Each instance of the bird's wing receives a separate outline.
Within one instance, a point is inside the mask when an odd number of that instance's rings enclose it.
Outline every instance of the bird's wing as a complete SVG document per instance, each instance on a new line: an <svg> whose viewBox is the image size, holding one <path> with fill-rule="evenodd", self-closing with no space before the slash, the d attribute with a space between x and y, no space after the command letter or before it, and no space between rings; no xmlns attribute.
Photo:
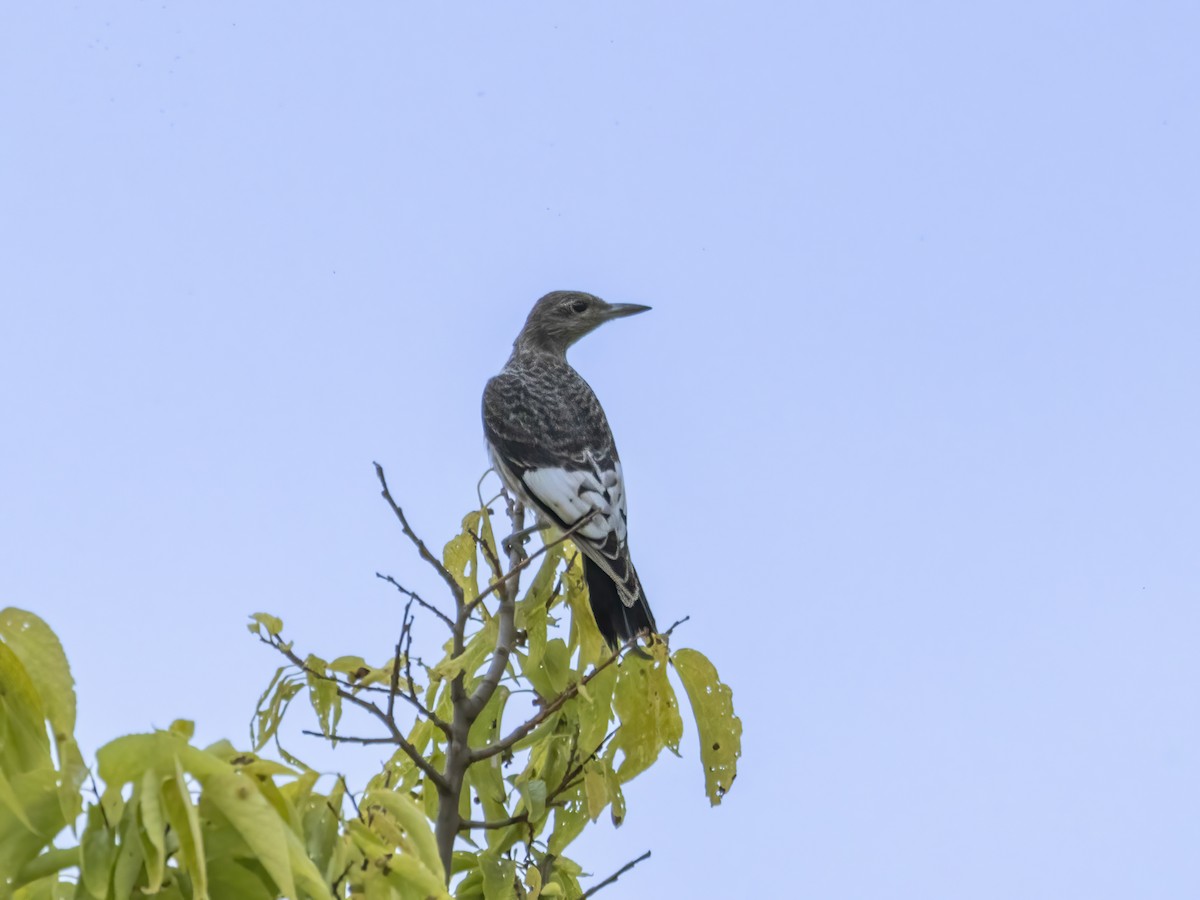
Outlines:
<svg viewBox="0 0 1200 900"><path fill-rule="evenodd" d="M572 536L577 546L616 583L623 604L633 606L642 592L628 553L626 499L619 457L605 415L589 386L569 368L562 376L569 379L569 390L531 396L527 382L508 371L490 380L485 390L483 408L484 426L489 448L502 479L548 521L567 531L595 510L596 514Z"/></svg>
<svg viewBox="0 0 1200 900"><path fill-rule="evenodd" d="M628 554L626 501L620 461L610 456L587 453L584 466L548 466L526 469L519 477L527 495L562 528L569 529L594 512L591 519L574 533L571 540L613 580L623 603L630 607L639 599L640 587Z"/></svg>

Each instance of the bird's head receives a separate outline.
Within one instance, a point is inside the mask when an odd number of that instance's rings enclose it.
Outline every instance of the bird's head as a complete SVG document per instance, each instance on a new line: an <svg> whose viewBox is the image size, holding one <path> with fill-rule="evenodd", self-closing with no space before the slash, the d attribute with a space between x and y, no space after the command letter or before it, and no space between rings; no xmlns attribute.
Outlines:
<svg viewBox="0 0 1200 900"><path fill-rule="evenodd" d="M576 341L607 321L647 311L650 307L637 304L611 304L591 294L574 291L555 291L545 295L537 301L514 345L518 350L524 349L563 353Z"/></svg>

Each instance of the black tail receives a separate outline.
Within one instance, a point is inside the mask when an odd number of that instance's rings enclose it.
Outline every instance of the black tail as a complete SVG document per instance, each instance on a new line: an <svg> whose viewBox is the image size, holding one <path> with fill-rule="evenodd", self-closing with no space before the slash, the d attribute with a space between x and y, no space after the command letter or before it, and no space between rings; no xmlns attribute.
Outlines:
<svg viewBox="0 0 1200 900"><path fill-rule="evenodd" d="M615 583L602 569L585 556L583 560L585 576L588 585L590 604L597 626L607 645L614 649L633 636L646 632L656 632L656 626L645 597L638 585L638 598L632 607L628 607L622 602Z"/></svg>

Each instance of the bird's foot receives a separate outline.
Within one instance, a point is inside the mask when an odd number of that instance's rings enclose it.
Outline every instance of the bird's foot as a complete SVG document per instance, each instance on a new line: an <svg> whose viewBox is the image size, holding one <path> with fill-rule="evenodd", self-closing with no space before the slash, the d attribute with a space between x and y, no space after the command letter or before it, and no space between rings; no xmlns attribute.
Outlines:
<svg viewBox="0 0 1200 900"><path fill-rule="evenodd" d="M502 540L501 545L503 551L506 555L510 555L519 549L523 554L523 548L530 535L546 527L542 524L538 523L515 532Z"/></svg>

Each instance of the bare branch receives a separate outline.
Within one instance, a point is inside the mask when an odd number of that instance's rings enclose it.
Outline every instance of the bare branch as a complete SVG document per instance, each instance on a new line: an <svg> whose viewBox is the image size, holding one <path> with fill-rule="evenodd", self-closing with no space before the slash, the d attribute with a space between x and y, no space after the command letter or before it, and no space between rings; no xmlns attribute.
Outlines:
<svg viewBox="0 0 1200 900"><path fill-rule="evenodd" d="M459 827L459 831L469 831L473 829L496 829L508 827L512 825L528 822L528 813L524 812L505 819L493 821L473 820L461 820Z"/></svg>
<svg viewBox="0 0 1200 900"><path fill-rule="evenodd" d="M411 614L412 597L406 606L403 614L401 633L396 643L389 684L386 714L389 720L394 721L394 701L398 697L407 703L445 734L450 735L450 725L419 699L416 693L411 671L411 656L412 628L415 618ZM404 661L406 690L401 690L399 684L401 657Z"/></svg>
<svg viewBox="0 0 1200 900"><path fill-rule="evenodd" d="M670 636L673 631L679 626L690 620L690 615L686 615L675 622L667 629L661 633L661 636L666 637Z"/></svg>
<svg viewBox="0 0 1200 900"><path fill-rule="evenodd" d="M358 803L353 794L349 788L344 775L340 774L337 776L341 782L345 796L348 797L355 810L356 815L361 821L366 821L362 813ZM340 818L340 811L333 810L334 814Z"/></svg>
<svg viewBox="0 0 1200 900"><path fill-rule="evenodd" d="M617 881L619 877L627 872L651 856L651 851L646 851L643 855L631 861L603 881L591 887L580 896L580 900L585 900L590 897L603 888Z"/></svg>
<svg viewBox="0 0 1200 900"><path fill-rule="evenodd" d="M393 661L389 683L389 692L387 704L387 719L394 721L394 707L395 699L399 693L399 675L400 663L405 636L410 634L412 621L411 616L411 606L413 601L411 596L402 614L402 623L400 635L396 641ZM411 677L408 682L408 687L411 692L413 687Z"/></svg>
<svg viewBox="0 0 1200 900"><path fill-rule="evenodd" d="M343 742L363 745L396 744L396 740L392 736L380 737L370 737L350 736L339 734L325 734L324 732L307 729L303 729L301 734L325 739L334 744Z"/></svg>
<svg viewBox="0 0 1200 900"><path fill-rule="evenodd" d="M448 627L453 628L454 624L452 620L434 605L426 601L414 592L409 590L401 585L390 575L386 576L376 571L376 577L389 583L396 587L399 591L418 603L422 607L431 612L444 622Z"/></svg>
<svg viewBox="0 0 1200 900"><path fill-rule="evenodd" d="M382 487L382 495L393 511L401 525L403 532L415 546L420 556L435 569L450 589L452 594L455 598L457 604L463 604L463 590L451 574L445 567L428 549L424 543L413 531L401 507L395 502L390 493L382 466L376 462L374 465L377 477Z"/></svg>

